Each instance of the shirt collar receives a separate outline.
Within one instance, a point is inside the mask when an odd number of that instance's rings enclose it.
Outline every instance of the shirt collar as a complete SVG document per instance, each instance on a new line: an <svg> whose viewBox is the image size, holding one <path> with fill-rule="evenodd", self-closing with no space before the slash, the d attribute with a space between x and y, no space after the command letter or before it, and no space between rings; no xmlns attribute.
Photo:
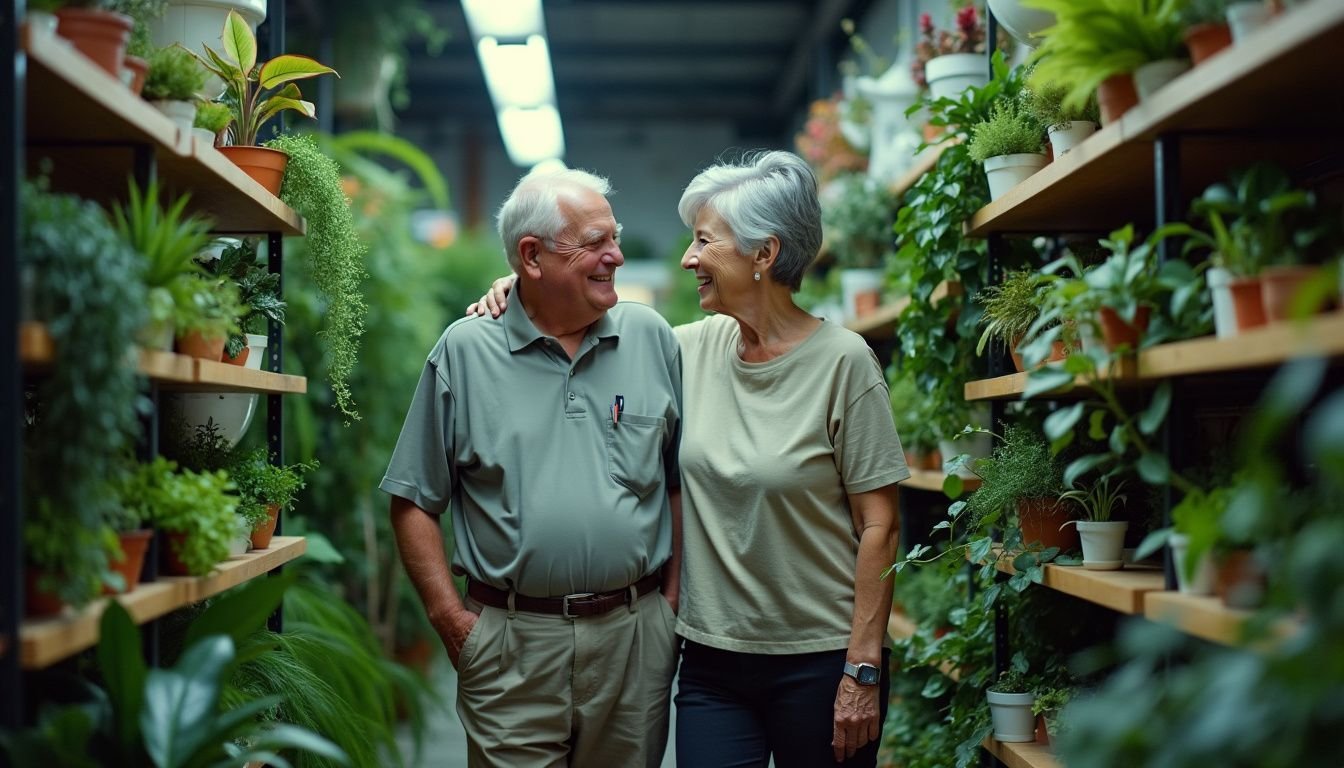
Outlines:
<svg viewBox="0 0 1344 768"><path fill-rule="evenodd" d="M540 340L549 338L536 327L523 306L521 297L522 289L521 284L517 284L515 289L518 299L504 314L502 319L511 352L517 352ZM620 338L616 322L612 319L608 310L590 328L580 349L586 349L592 339Z"/></svg>

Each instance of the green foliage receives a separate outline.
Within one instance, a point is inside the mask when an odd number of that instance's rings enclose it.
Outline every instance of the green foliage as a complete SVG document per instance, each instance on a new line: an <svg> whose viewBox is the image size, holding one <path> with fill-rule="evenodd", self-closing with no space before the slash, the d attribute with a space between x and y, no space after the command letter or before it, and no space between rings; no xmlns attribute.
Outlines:
<svg viewBox="0 0 1344 768"><path fill-rule="evenodd" d="M228 105L217 102L201 100L197 104L197 111L194 120L194 127L205 129L217 135L227 127L232 120L232 112Z"/></svg>
<svg viewBox="0 0 1344 768"><path fill-rule="evenodd" d="M1064 86L1054 82L1044 82L1037 78L1032 80L1023 93L1025 108L1041 124L1047 128L1066 127L1068 123L1075 121L1089 121L1095 124L1100 124L1099 108L1094 92L1082 107L1065 106L1064 102L1068 91Z"/></svg>
<svg viewBox="0 0 1344 768"><path fill-rule="evenodd" d="M166 0L103 0L103 8L130 16L134 22L127 48L127 54L148 59L153 49L150 33L150 24L163 16L167 4ZM54 4L58 8L62 3L58 2ZM33 3L28 4L33 7Z"/></svg>
<svg viewBox="0 0 1344 768"><path fill-rule="evenodd" d="M184 213L190 195L182 195L166 208L161 205L157 180L153 180L143 192L133 180L128 183L128 201L123 205L119 200L114 203L111 218L121 238L139 254L141 265L140 276L148 292L149 323L151 328L174 322L179 310L189 312L192 298L190 276L201 271L193 257L208 243L212 224L208 219Z"/></svg>
<svg viewBox="0 0 1344 768"><path fill-rule="evenodd" d="M229 440L223 436L218 425L209 419L205 424L190 426L180 421L171 424L164 434L162 448L164 456L175 461L181 467L202 472L213 472L230 469L236 459Z"/></svg>
<svg viewBox="0 0 1344 768"><path fill-rule="evenodd" d="M1232 0L1184 0L1183 6L1180 10L1180 19L1182 27L1186 28L1203 23L1227 25L1226 12Z"/></svg>
<svg viewBox="0 0 1344 768"><path fill-rule="evenodd" d="M1066 687L1047 687L1037 689L1035 699L1032 705L1033 714L1039 715L1049 713L1056 713L1063 709L1073 698L1075 693L1074 689Z"/></svg>
<svg viewBox="0 0 1344 768"><path fill-rule="evenodd" d="M225 83L225 102L233 111L234 145L256 146L260 129L268 120L284 111L294 111L311 118L316 115L313 103L302 100L302 95L295 81L325 74L337 74L334 70L308 57L283 54L261 63L257 62L257 43L251 27L237 11L231 10L226 19L221 35L223 55L204 45L205 57L183 48L204 67Z"/></svg>
<svg viewBox="0 0 1344 768"><path fill-rule="evenodd" d="M154 50L148 57L149 66L141 96L148 100L185 101L195 101L205 85L208 75L189 50L176 46L170 46Z"/></svg>
<svg viewBox="0 0 1344 768"><path fill-rule="evenodd" d="M1044 128L1030 113L1020 110L1011 102L999 102L993 109L988 119L972 126L968 150L972 159L982 163L988 158L1021 153L1044 153Z"/></svg>
<svg viewBox="0 0 1344 768"><path fill-rule="evenodd" d="M982 484L967 500L967 510L974 520L982 519L991 513L1011 514L1020 499L1058 496L1063 490L1062 471L1047 442L1028 428L1010 424L990 457L975 462L974 471L982 478Z"/></svg>
<svg viewBox="0 0 1344 768"><path fill-rule="evenodd" d="M995 339L1007 345L1013 345L1025 334L1039 316L1043 290L1048 281L1045 277L1030 269L1012 271L1005 276L1002 282L986 287L976 298L983 307L982 323L986 326L976 346L976 354L981 355L989 339Z"/></svg>
<svg viewBox="0 0 1344 768"><path fill-rule="evenodd" d="M356 231L349 201L343 191L340 166L323 153L311 136L281 136L266 143L268 147L286 152L290 157L281 192L281 198L306 218L308 225L307 245L309 272L326 301L324 329L318 333L326 348L328 381L336 398L336 406L347 419L359 420L349 381L358 362L360 339L364 333L367 307L360 288L368 276L363 261L367 248Z"/></svg>
<svg viewBox="0 0 1344 768"><path fill-rule="evenodd" d="M919 389L914 375L893 365L887 372L893 419L904 448L913 452L926 453L935 449L941 434L930 427L932 416L932 399L925 396Z"/></svg>
<svg viewBox="0 0 1344 768"><path fill-rule="evenodd" d="M1034 684L1023 671L1014 668L1010 668L1002 672L996 682L989 687L988 691L1007 694L1024 694L1033 692Z"/></svg>
<svg viewBox="0 0 1344 768"><path fill-rule="evenodd" d="M136 498L135 512L142 518L167 531L186 534L182 541L174 543L174 551L193 576L205 575L219 562L228 557L229 543L236 533L235 512L238 498L231 493L235 488L226 471L198 472L188 469L179 470L176 463L158 456L153 462L140 465L128 482L127 503Z"/></svg>
<svg viewBox="0 0 1344 768"><path fill-rule="evenodd" d="M265 449L259 449L242 457L230 467L230 474L243 498L264 505L277 505L283 513L292 510L296 494L305 487L303 473L315 470L318 465L316 461L295 463L285 466L278 466L270 462Z"/></svg>
<svg viewBox="0 0 1344 768"><path fill-rule="evenodd" d="M1179 57L1182 46L1182 30L1178 17L1182 0L1026 0L1025 5L1054 13L1056 24L1042 32L1043 41L1034 51L1031 61L1036 62L1034 82L1059 84L1068 89L1063 102L1068 108L1082 109L1101 82L1114 75L1130 73L1146 62Z"/></svg>
<svg viewBox="0 0 1344 768"><path fill-rule="evenodd" d="M137 414L142 403L131 355L131 339L145 321L146 295L136 254L120 239L98 206L73 196L50 194L36 184L23 185L19 240L22 270L32 273L34 318L44 323L53 340L54 360L48 374L37 383L25 431L23 539L26 563L42 572L41 585L72 604L81 605L97 593L110 550L116 543L104 522L117 514L117 501L107 484L141 432Z"/></svg>
<svg viewBox="0 0 1344 768"><path fill-rule="evenodd" d="M1081 511L1085 520L1093 522L1109 522L1116 508L1125 504L1128 497L1121 492L1126 484L1126 480L1120 480L1112 487L1112 475L1106 474L1101 476L1087 488L1074 488L1063 493L1058 497L1064 501L1073 501Z"/></svg>
<svg viewBox="0 0 1344 768"><path fill-rule="evenodd" d="M919 626L936 629L949 627L952 612L965 604L964 589L959 589L962 585L957 583L949 584L945 574L935 568L907 569L894 579L894 595L899 602L905 615Z"/></svg>
<svg viewBox="0 0 1344 768"><path fill-rule="evenodd" d="M885 186L872 180L865 174L846 174L835 179L841 193L822 207L822 219L828 246L834 254L837 266L851 268L874 268L883 266L883 256L894 248L894 236L892 231L898 200Z"/></svg>
<svg viewBox="0 0 1344 768"><path fill-rule="evenodd" d="M281 274L269 272L266 266L258 261L255 247L249 240L244 240L224 248L219 259L203 262L204 270L220 279L231 281L236 285L242 310L237 323L242 332L230 334L225 350L229 357L237 357L248 344L244 333L264 334L267 330L266 321L272 321L283 324L286 303L279 297Z"/></svg>
<svg viewBox="0 0 1344 768"><path fill-rule="evenodd" d="M196 331L209 340L239 333L238 317L245 311L240 299L238 285L228 280L223 280L199 273L193 273L184 276L173 284L175 312L174 327L178 336Z"/></svg>

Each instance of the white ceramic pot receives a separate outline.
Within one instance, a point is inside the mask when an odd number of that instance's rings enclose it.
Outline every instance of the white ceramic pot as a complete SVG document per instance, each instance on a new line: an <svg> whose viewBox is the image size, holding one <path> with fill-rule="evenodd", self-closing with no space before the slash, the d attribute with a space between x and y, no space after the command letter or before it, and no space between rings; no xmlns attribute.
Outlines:
<svg viewBox="0 0 1344 768"><path fill-rule="evenodd" d="M1169 540L1180 593L1206 596L1214 594L1215 569L1209 553L1205 552L1200 558L1192 578L1186 578L1185 562L1189 544L1189 535L1172 533Z"/></svg>
<svg viewBox="0 0 1344 768"><path fill-rule="evenodd" d="M192 132L199 145L214 147L216 140L216 135L207 129L198 127L193 127Z"/></svg>
<svg viewBox="0 0 1344 768"><path fill-rule="evenodd" d="M859 294L869 291L881 289L885 273L882 269L868 269L846 268L840 270L840 282L844 315L847 322L857 317L856 298Z"/></svg>
<svg viewBox="0 0 1344 768"><path fill-rule="evenodd" d="M49 39L55 35L59 19L52 13L30 9L25 13L24 22L27 28L27 33L31 39Z"/></svg>
<svg viewBox="0 0 1344 768"><path fill-rule="evenodd" d="M1097 131L1097 125L1090 121L1073 121L1049 127L1047 131L1054 155L1057 159Z"/></svg>
<svg viewBox="0 0 1344 768"><path fill-rule="evenodd" d="M1217 338L1229 338L1237 335L1237 324L1234 304L1230 288L1233 275L1227 269L1220 267L1211 267L1206 272L1206 278L1210 291L1214 314L1215 330Z"/></svg>
<svg viewBox="0 0 1344 768"><path fill-rule="evenodd" d="M244 334L248 343L249 353L244 365L245 369L257 370L261 370L268 344L268 337L265 335L248 333Z"/></svg>
<svg viewBox="0 0 1344 768"><path fill-rule="evenodd" d="M189 134L194 130L194 124L197 108L195 103L190 101L162 100L155 100L150 102L152 106L177 124L179 131Z"/></svg>
<svg viewBox="0 0 1344 768"><path fill-rule="evenodd" d="M217 51L221 51L221 36L229 10L236 10L254 30L266 18L267 0L168 0L163 15L150 23L151 38L156 47L164 47L179 43L204 56L204 46L208 45ZM211 74L203 90L208 95L216 96L223 93L224 83Z"/></svg>
<svg viewBox="0 0 1344 768"><path fill-rule="evenodd" d="M212 421L219 429L220 435L228 441L231 446L236 445L246 432L256 412L258 395L233 393L185 393L165 396L164 401L170 424L179 419L191 430Z"/></svg>
<svg viewBox="0 0 1344 768"><path fill-rule="evenodd" d="M1238 2L1228 5L1226 12L1227 20L1230 28L1234 44L1239 43L1256 30L1266 25L1272 17L1270 9L1262 2Z"/></svg>
<svg viewBox="0 0 1344 768"><path fill-rule="evenodd" d="M229 545L229 554L231 557L245 554L249 551L251 544L251 526L244 520L238 517L237 524L237 528L234 535L230 540Z"/></svg>
<svg viewBox="0 0 1344 768"><path fill-rule="evenodd" d="M1035 695L1031 693L1000 693L992 691L986 691L987 700L990 707L993 726L993 736L998 742L1011 743L1034 742L1036 717L1032 712Z"/></svg>
<svg viewBox="0 0 1344 768"><path fill-rule="evenodd" d="M940 55L930 60L925 64L925 78L933 98L956 97L969 87L982 87L989 82L989 67L986 54L962 53Z"/></svg>
<svg viewBox="0 0 1344 768"><path fill-rule="evenodd" d="M1053 13L1023 6L1021 0L988 0L988 6L1001 28L1005 30L1016 40L1033 48L1042 41L1038 33L1056 23Z"/></svg>
<svg viewBox="0 0 1344 768"><path fill-rule="evenodd" d="M1158 90L1191 68L1190 61L1183 59L1165 59L1146 63L1137 68L1133 73L1135 87L1141 102L1150 99Z"/></svg>
<svg viewBox="0 0 1344 768"><path fill-rule="evenodd" d="M1043 154L1021 153L988 158L983 163L990 190L991 200L996 200L1018 184L1045 166L1047 157Z"/></svg>
<svg viewBox="0 0 1344 768"><path fill-rule="evenodd" d="M1117 570L1123 566L1123 549L1124 537L1129 522L1119 521L1097 522L1077 521L1076 525L1080 535L1083 553L1083 567L1090 570Z"/></svg>

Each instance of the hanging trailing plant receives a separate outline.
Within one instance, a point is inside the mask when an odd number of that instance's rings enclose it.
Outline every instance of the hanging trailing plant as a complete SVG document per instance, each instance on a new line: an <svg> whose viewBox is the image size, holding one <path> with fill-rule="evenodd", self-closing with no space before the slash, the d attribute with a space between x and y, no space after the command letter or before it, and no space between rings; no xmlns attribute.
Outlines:
<svg viewBox="0 0 1344 768"><path fill-rule="evenodd" d="M320 150L312 136L282 135L266 143L267 147L286 152L290 157L280 197L307 219L310 274L327 303L325 328L319 332L326 346L328 380L336 399L336 407L349 419L360 419L348 382L358 359L367 308L360 287L367 276L363 262L366 247L358 237L348 199L344 193L339 165Z"/></svg>

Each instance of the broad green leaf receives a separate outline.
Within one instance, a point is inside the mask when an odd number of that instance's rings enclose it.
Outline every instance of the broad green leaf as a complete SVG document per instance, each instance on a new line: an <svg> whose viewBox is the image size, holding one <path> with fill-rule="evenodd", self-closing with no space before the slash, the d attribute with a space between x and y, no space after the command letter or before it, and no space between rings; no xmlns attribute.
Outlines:
<svg viewBox="0 0 1344 768"><path fill-rule="evenodd" d="M945 477L942 485L942 489L945 496L950 499L956 499L961 496L964 489L964 483L962 477L952 472Z"/></svg>
<svg viewBox="0 0 1344 768"><path fill-rule="evenodd" d="M1167 544L1173 529L1169 527L1155 530L1148 534L1136 549L1134 555L1134 560L1142 560L1150 556L1158 551Z"/></svg>
<svg viewBox="0 0 1344 768"><path fill-rule="evenodd" d="M295 581L297 571L290 570L278 575L255 579L219 597L193 621L188 630L184 642L189 647L211 635L225 635L230 637L236 647L252 634L264 627L266 620L280 606L284 593Z"/></svg>
<svg viewBox="0 0 1344 768"><path fill-rule="evenodd" d="M345 562L344 556L339 552L325 535L311 531L304 533L307 548L304 554L305 560L327 564L336 564Z"/></svg>
<svg viewBox="0 0 1344 768"><path fill-rule="evenodd" d="M1029 374L1027 384L1022 395L1022 399L1029 399L1035 396L1068 387L1074 380L1073 374L1055 369L1046 368Z"/></svg>
<svg viewBox="0 0 1344 768"><path fill-rule="evenodd" d="M1170 478L1170 469L1168 461L1164 455L1154 452L1146 452L1140 458L1137 464L1137 469L1141 477L1145 482L1156 485L1166 484Z"/></svg>
<svg viewBox="0 0 1344 768"><path fill-rule="evenodd" d="M1052 440L1058 439L1065 434L1071 432L1084 413L1084 403L1079 402L1071 406L1052 412L1044 421L1043 427L1046 437Z"/></svg>
<svg viewBox="0 0 1344 768"><path fill-rule="evenodd" d="M1078 478L1090 471L1112 460L1113 456L1109 453L1103 453L1083 456L1071 462L1065 470L1063 476L1065 487L1073 487Z"/></svg>
<svg viewBox="0 0 1344 768"><path fill-rule="evenodd" d="M152 669L147 677L140 723L145 749L158 768L182 768L214 733L214 721L220 693L220 677L234 657L234 646L230 637L217 635L207 638L188 649L173 669Z"/></svg>
<svg viewBox="0 0 1344 768"><path fill-rule="evenodd" d="M1117 424L1112 430L1109 438L1108 445L1111 451L1118 457L1123 456L1128 445L1128 433L1123 424Z"/></svg>
<svg viewBox="0 0 1344 768"><path fill-rule="evenodd" d="M250 739L253 747L265 749L296 749L332 760L347 766L349 762L344 752L332 742L307 729L288 724L275 724L252 735Z"/></svg>
<svg viewBox="0 0 1344 768"><path fill-rule="evenodd" d="M256 65L257 51L256 40L250 26L237 11L230 10L224 26L221 38L225 55L229 56L239 67L244 74L250 73Z"/></svg>
<svg viewBox="0 0 1344 768"><path fill-rule="evenodd" d="M110 599L100 621L100 637L97 653L99 666L103 673L105 686L111 703L118 741L124 751L139 742L139 715L142 705L145 679L147 672L142 653L140 632L129 614L119 601Z"/></svg>
<svg viewBox="0 0 1344 768"><path fill-rule="evenodd" d="M1092 412L1089 419L1089 423L1088 436L1093 440L1099 441L1106 438L1106 433L1104 427L1106 412L1099 409Z"/></svg>
<svg viewBox="0 0 1344 768"><path fill-rule="evenodd" d="M985 611L992 609L1003 588L1003 582L996 582L984 591L982 602L982 606Z"/></svg>
<svg viewBox="0 0 1344 768"><path fill-rule="evenodd" d="M994 543L990 537L983 537L970 543L970 555L972 562L980 563L985 561L989 556Z"/></svg>
<svg viewBox="0 0 1344 768"><path fill-rule="evenodd" d="M1172 397L1172 389L1170 381L1163 381L1154 392L1152 401L1146 409L1139 416L1138 425L1141 432L1146 435L1153 435L1162 424L1168 412Z"/></svg>
<svg viewBox="0 0 1344 768"><path fill-rule="evenodd" d="M311 58L299 55L285 54L276 57L265 63L260 70L258 80L261 87L269 89L291 81L310 78L325 74L337 74L335 70Z"/></svg>

